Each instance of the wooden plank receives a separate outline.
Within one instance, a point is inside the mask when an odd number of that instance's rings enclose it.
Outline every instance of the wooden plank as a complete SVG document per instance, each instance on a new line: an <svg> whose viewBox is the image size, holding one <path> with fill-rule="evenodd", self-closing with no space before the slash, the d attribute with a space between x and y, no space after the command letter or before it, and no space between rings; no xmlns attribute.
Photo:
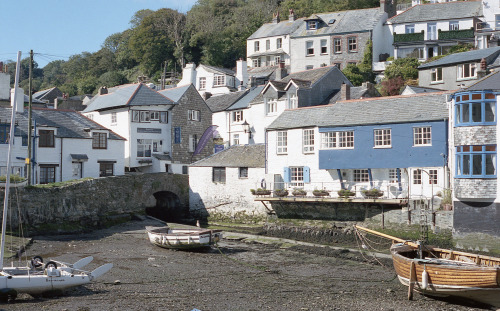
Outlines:
<svg viewBox="0 0 500 311"><path fill-rule="evenodd" d="M410 265L410 274L409 279L408 296L408 300L412 300L413 298L413 291L416 279L415 263L412 261Z"/></svg>

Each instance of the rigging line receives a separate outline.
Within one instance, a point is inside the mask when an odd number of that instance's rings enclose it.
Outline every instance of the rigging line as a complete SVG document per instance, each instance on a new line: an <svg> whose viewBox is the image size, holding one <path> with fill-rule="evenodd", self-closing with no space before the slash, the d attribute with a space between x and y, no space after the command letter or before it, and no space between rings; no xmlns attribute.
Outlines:
<svg viewBox="0 0 500 311"><path fill-rule="evenodd" d="M359 241L362 241L363 239L363 237L359 231L355 227L356 237L360 238L358 239L360 240L356 239L356 240L358 244L358 248L360 249L360 253L362 254L363 258L364 258L368 261L364 256L364 254L360 246L359 245ZM377 258L373 253L372 256L382 267L387 268L378 258Z"/></svg>

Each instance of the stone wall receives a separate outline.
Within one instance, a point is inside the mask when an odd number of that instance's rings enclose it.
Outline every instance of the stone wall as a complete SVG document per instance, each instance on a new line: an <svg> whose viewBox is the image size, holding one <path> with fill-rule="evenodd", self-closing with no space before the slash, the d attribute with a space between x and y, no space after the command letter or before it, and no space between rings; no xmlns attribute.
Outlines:
<svg viewBox="0 0 500 311"><path fill-rule="evenodd" d="M153 174L134 174L86 180L70 185L60 187L48 188L32 187L12 188L10 192L10 205L13 209L19 207L19 213L13 211L11 223L14 229L17 225L20 217L23 224L30 228L47 227L49 231L61 226L60 232L63 225L74 224L76 232L82 228L94 228L102 226L120 216L129 216L133 213L144 213L145 209L156 205L155 193L166 191L174 193L179 197L180 205L187 208L189 204L189 181L187 175L176 175L164 173L155 173ZM3 202L4 192L2 191L0 198ZM73 231L68 227L66 231Z"/></svg>

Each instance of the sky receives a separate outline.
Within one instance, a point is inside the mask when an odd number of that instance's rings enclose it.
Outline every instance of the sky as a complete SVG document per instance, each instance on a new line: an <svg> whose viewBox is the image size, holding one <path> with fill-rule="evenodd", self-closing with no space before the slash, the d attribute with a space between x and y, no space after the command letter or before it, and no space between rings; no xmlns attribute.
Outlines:
<svg viewBox="0 0 500 311"><path fill-rule="evenodd" d="M40 69L50 62L58 59L67 60L70 56L84 52L95 52L99 50L107 37L115 33L122 32L130 27L130 21L135 12L144 9L149 9L155 11L161 8L171 8L184 13L190 10L197 0L15 0L0 0L0 61L16 60L18 51L22 52L22 59L29 57L29 51L34 50L34 59Z"/></svg>

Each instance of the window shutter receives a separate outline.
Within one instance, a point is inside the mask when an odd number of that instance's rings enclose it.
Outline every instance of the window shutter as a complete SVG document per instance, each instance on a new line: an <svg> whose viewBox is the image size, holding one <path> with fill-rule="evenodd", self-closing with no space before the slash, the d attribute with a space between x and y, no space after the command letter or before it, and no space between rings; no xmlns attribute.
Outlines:
<svg viewBox="0 0 500 311"><path fill-rule="evenodd" d="M190 152L194 152L193 147L194 143L193 145L193 139L194 141L193 135L190 135L189 138L189 150Z"/></svg>
<svg viewBox="0 0 500 311"><path fill-rule="evenodd" d="M284 182L289 183L290 181L290 168L288 167L284 167L283 174L283 176Z"/></svg>
<svg viewBox="0 0 500 311"><path fill-rule="evenodd" d="M303 171L303 175L304 183L310 183L310 168L306 166L304 166Z"/></svg>

